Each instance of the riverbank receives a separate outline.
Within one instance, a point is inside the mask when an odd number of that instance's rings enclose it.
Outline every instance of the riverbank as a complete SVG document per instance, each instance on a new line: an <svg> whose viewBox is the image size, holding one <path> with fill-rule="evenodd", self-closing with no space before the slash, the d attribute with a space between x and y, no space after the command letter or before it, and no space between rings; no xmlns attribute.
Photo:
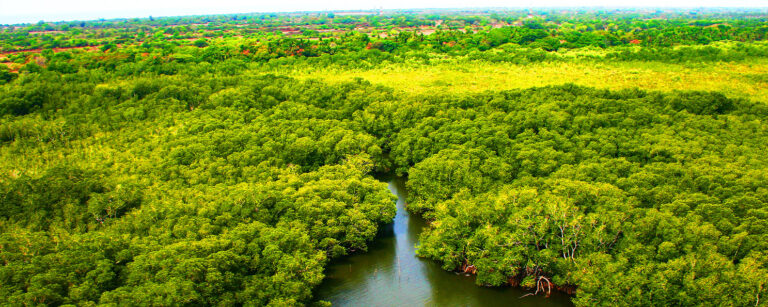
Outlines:
<svg viewBox="0 0 768 307"><path fill-rule="evenodd" d="M326 277L314 293L317 299L330 302L335 306L506 306L512 304L519 306L572 306L569 297L561 293L554 293L548 298L543 295L531 296L529 291L516 287L483 287L475 285L475 275L443 270L438 262L417 257L416 252L419 237L423 228L428 227L424 219L406 210L406 201L405 178L388 176L376 179L388 182L390 191L397 196L397 212L393 222L382 227L374 241L370 243L368 252L356 254L333 260L325 270Z"/></svg>

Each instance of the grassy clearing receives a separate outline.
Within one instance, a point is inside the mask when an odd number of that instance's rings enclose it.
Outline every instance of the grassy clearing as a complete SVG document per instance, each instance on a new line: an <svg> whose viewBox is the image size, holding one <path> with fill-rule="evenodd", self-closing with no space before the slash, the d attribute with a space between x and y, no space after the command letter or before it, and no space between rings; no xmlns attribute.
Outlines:
<svg viewBox="0 0 768 307"><path fill-rule="evenodd" d="M746 62L712 63L700 64L676 64L649 62L549 62L520 65L505 63L475 62L447 62L430 65L421 65L417 66L398 64L387 65L368 70L349 70L334 68L311 70L281 71L302 79L319 79L328 82L342 82L358 77L374 83L392 87L409 94L420 94L440 92L479 92L489 90L500 90L572 83L579 85L611 89L639 88L649 90L669 91L674 90L691 90L720 91L731 97L747 98L755 100L768 102L768 59L759 59Z"/></svg>

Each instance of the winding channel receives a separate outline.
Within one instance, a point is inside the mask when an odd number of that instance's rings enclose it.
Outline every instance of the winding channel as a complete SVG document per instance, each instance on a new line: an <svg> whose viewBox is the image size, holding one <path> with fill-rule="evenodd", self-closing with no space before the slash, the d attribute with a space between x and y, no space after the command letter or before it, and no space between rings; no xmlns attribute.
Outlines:
<svg viewBox="0 0 768 307"><path fill-rule="evenodd" d="M408 213L405 209L406 190L404 178L388 176L379 179L388 183L390 191L398 197L396 214L393 223L383 226L376 238L369 246L368 252L340 258L331 262L326 270L326 277L316 292L316 298L330 302L335 306L571 306L568 296L554 292L551 297L537 296L520 297L528 293L523 289L507 287L492 288L475 286L474 277L443 270L437 262L417 257L415 253L419 235L427 224L422 218Z"/></svg>

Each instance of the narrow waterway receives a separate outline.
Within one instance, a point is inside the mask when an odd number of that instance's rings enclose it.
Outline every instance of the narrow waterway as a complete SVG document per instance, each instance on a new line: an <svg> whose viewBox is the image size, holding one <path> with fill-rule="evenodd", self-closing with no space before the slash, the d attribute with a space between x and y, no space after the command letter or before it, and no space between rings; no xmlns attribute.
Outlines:
<svg viewBox="0 0 768 307"><path fill-rule="evenodd" d="M397 197L397 212L393 223L384 226L374 241L370 244L368 252L341 258L330 263L326 271L326 277L316 292L317 298L332 302L334 306L570 306L569 297L555 292L549 299L542 296L529 296L520 298L528 292L521 289L508 287L493 288L479 287L474 284L474 277L443 270L437 262L416 257L415 250L419 235L426 224L420 217L409 214L405 209L406 192L403 178L393 177L379 179L388 182L389 188Z"/></svg>

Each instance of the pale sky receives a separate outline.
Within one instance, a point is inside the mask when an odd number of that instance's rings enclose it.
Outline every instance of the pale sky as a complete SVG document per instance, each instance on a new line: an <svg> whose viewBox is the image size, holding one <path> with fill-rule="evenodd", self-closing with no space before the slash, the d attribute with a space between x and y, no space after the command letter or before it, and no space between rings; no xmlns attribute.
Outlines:
<svg viewBox="0 0 768 307"><path fill-rule="evenodd" d="M382 8L387 9L493 7L562 7L585 6L640 7L768 7L768 0L646 0L642 1L632 0L476 0L472 1L460 0L309 0L144 0L0 0L0 24L46 21L79 20L160 16L265 12L352 10Z"/></svg>

